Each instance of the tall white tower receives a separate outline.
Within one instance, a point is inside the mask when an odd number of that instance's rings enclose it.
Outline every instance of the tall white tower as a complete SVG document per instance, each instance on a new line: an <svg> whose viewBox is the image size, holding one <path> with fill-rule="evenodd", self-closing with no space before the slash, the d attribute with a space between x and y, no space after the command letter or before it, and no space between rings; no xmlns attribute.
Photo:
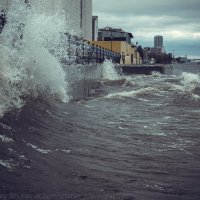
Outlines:
<svg viewBox="0 0 200 200"><path fill-rule="evenodd" d="M154 48L162 48L163 46L163 36L158 35L154 37Z"/></svg>

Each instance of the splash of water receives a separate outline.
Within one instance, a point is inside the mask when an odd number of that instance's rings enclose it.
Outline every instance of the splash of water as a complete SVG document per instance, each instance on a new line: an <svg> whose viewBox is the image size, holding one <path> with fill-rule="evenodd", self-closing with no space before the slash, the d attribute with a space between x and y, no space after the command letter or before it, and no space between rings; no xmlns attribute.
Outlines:
<svg viewBox="0 0 200 200"><path fill-rule="evenodd" d="M115 65L109 60L105 60L105 62L103 64L103 68L102 79L105 80L118 80L120 78L115 69Z"/></svg>
<svg viewBox="0 0 200 200"><path fill-rule="evenodd" d="M59 62L63 56L63 53L67 51L61 44L62 37L66 31L66 23L63 19L62 15L53 15L53 16L41 14L36 11L32 5L31 10L22 0L15 0L11 5L7 14L7 23L0 36L0 113L0 117L6 112L14 108L20 108L24 103L27 96L35 98L39 95L45 96L49 98L59 99L61 101L65 102L69 100L68 91L68 84L66 80L66 75L60 62Z"/></svg>
<svg viewBox="0 0 200 200"><path fill-rule="evenodd" d="M11 53L9 50L4 47L5 46L0 45L0 118L10 107L19 108L23 105L23 100L20 98L21 92L18 87L18 86L20 83L22 76L23 76L21 72L18 68L15 68L13 69L9 62L10 57Z"/></svg>
<svg viewBox="0 0 200 200"><path fill-rule="evenodd" d="M24 33L25 33L26 49L25 47L24 52L27 56L31 54L31 58L28 60L32 60L32 64L31 69L29 65L29 72L32 76L33 81L32 84L40 91L45 91L49 90L50 94L54 94L58 98L63 101L67 101L68 99L67 94L66 96L67 90L67 83L65 80L65 73L58 59L61 57L60 50L56 45L60 43L59 33L64 31L63 29L64 25L63 21L55 16L49 16L33 14L31 17L26 29ZM56 57L52 55L48 50L53 49ZM30 34L34 32L34 37ZM48 45L49 49L45 47Z"/></svg>
<svg viewBox="0 0 200 200"><path fill-rule="evenodd" d="M170 85L172 90L174 90L183 98L187 100L189 99L190 101L194 100L198 102L200 99L200 76L199 74L195 74L191 73L183 72L181 75L178 83L172 84Z"/></svg>
<svg viewBox="0 0 200 200"><path fill-rule="evenodd" d="M185 86L191 85L195 85L200 84L200 76L197 74L188 73L184 72L183 74L182 72L181 79L182 77L181 83Z"/></svg>

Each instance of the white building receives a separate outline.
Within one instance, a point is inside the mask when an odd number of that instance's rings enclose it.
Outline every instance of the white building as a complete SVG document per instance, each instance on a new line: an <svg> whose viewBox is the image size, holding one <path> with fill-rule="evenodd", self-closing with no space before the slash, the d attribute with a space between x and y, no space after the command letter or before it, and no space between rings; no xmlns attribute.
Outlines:
<svg viewBox="0 0 200 200"><path fill-rule="evenodd" d="M80 0L82 5L82 7L80 7L80 10L82 10L82 18L81 23L82 21L82 27L83 35L86 39L91 40L92 40L92 0ZM75 0L70 0L73 1Z"/></svg>
<svg viewBox="0 0 200 200"><path fill-rule="evenodd" d="M161 47L162 49L163 45L163 36L157 35L154 37L154 48L158 48Z"/></svg>
<svg viewBox="0 0 200 200"><path fill-rule="evenodd" d="M82 37L88 40L92 40L92 0L21 0L22 2L26 1L30 2L31 7L32 6L41 13L44 13L48 15L52 15L56 13L63 13L65 16L65 20L70 29L74 29L74 32L81 33ZM4 9L8 10L10 5L14 0L0 0L0 9Z"/></svg>
<svg viewBox="0 0 200 200"><path fill-rule="evenodd" d="M92 39L93 41L97 41L98 39L98 16L93 16L92 19Z"/></svg>
<svg viewBox="0 0 200 200"><path fill-rule="evenodd" d="M166 53L165 48L163 44L163 36L157 35L155 36L154 37L154 49L153 47L151 51L158 54L159 53Z"/></svg>

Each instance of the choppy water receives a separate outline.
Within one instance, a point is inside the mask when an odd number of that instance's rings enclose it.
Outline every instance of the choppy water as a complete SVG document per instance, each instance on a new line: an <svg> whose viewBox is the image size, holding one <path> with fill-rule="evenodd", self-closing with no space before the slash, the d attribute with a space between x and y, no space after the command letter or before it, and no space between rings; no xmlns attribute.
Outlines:
<svg viewBox="0 0 200 200"><path fill-rule="evenodd" d="M112 63L108 61L102 66L91 66L63 65L61 61L64 55L66 60L72 62L66 53L67 42L63 37L63 33L71 30L59 15L49 16L36 12L34 6L30 8L23 4L23 0L15 0L7 15L7 23L0 36L0 194L0 199L90 199L94 200L99 199L147 200L151 199L156 200L170 199L175 200L198 200L200 196L200 161L199 157L200 143L200 65L174 65L174 75L162 75L155 73L150 76L141 75L120 77L114 70ZM94 95L86 100L76 101L69 95L74 93L74 88L79 88L78 93L82 91L79 87L89 79L100 76L102 69L103 73L102 82L98 90L90 92ZM70 50L76 52L72 44Z"/></svg>
<svg viewBox="0 0 200 200"><path fill-rule="evenodd" d="M149 199L198 200L200 196L200 120L200 65L174 65L174 75L164 75L154 74L150 76L139 75L124 77L124 81L104 81L94 96L82 101L65 103L37 99L24 106L20 111L11 112L1 119L0 126L0 188L1 194L14 199L32 199L37 198L52 199L130 199L145 200Z"/></svg>

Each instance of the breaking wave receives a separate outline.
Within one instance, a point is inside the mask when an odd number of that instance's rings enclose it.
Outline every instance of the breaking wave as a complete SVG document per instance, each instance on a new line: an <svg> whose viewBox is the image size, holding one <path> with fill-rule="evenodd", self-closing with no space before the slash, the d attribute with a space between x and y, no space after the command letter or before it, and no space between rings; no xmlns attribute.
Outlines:
<svg viewBox="0 0 200 200"><path fill-rule="evenodd" d="M168 101L183 103L191 101L193 103L198 103L200 99L200 78L199 74L195 74L183 72L180 76L153 76L155 75L149 76L132 76L127 77L123 85L126 91L116 92L111 93L105 96L104 98L112 99L125 100L129 98L145 99L156 98L166 98L170 100Z"/></svg>
<svg viewBox="0 0 200 200"><path fill-rule="evenodd" d="M195 74L191 73L183 72L180 77L180 81L179 84L174 84L172 85L172 89L173 89L179 93L181 94L188 95L196 99L200 99L200 76L199 74Z"/></svg>
<svg viewBox="0 0 200 200"><path fill-rule="evenodd" d="M109 94L106 96L104 97L107 98L116 99L120 99L135 97L140 97L148 95L152 95L156 93L155 92L159 91L156 88L152 87L148 87L146 88L142 88L138 90L125 91L121 92L113 93Z"/></svg>
<svg viewBox="0 0 200 200"><path fill-rule="evenodd" d="M37 13L33 6L31 9L19 0L15 0L11 6L7 14L7 22L0 36L0 116L3 116L4 113L14 108L19 108L23 106L27 98L36 98L40 95L65 102L69 100L68 89L68 83L66 79L66 74L60 62L59 62L64 53L64 49L60 47L61 37L66 31L67 27L61 15L48 16L43 14Z"/></svg>

